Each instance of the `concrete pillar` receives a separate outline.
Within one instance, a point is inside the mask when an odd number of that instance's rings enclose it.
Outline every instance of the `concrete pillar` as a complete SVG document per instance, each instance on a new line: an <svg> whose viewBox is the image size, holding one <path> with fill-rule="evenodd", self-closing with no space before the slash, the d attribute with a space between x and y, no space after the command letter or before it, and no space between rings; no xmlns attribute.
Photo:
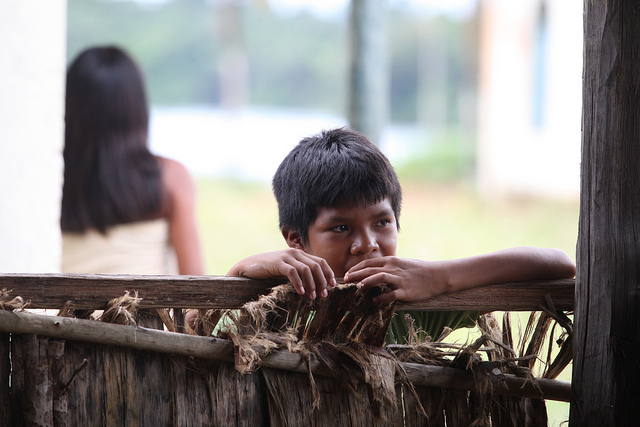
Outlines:
<svg viewBox="0 0 640 427"><path fill-rule="evenodd" d="M1 0L0 5L0 41L2 48L0 61L0 272L8 273L39 272L59 272L61 245L59 222L63 172L62 152L64 137L64 97L66 58L66 0Z"/></svg>

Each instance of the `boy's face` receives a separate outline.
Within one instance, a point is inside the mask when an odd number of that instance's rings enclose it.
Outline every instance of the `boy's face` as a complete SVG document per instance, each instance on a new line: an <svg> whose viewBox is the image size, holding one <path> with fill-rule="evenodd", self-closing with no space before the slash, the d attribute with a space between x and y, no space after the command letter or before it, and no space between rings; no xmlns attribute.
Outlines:
<svg viewBox="0 0 640 427"><path fill-rule="evenodd" d="M395 256L397 245L397 227L395 215L388 198L366 207L343 204L333 207L320 209L316 218L309 226L307 244L302 244L300 240L296 243L288 241L289 245L301 249L310 254L324 258L332 269L336 277L342 277L349 269L365 259L389 256Z"/></svg>

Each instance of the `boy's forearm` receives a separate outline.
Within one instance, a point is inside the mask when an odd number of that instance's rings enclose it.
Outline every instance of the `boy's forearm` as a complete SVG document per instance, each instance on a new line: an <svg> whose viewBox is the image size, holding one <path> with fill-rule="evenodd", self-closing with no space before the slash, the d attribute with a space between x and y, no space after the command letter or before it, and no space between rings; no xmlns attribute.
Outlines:
<svg viewBox="0 0 640 427"><path fill-rule="evenodd" d="M443 261L441 265L445 272L447 292L453 292L465 289L497 283L516 282L532 280L548 280L575 277L575 265L565 252L557 249L547 249L527 247L518 247L472 257L449 261Z"/></svg>

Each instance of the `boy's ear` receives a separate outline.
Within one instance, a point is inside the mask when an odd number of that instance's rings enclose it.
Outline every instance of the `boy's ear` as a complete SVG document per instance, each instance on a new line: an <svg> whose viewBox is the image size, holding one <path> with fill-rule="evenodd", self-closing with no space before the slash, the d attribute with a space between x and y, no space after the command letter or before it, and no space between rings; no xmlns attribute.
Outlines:
<svg viewBox="0 0 640 427"><path fill-rule="evenodd" d="M285 229L284 226L281 230L283 236L289 247L302 250L305 250L300 233L296 230Z"/></svg>

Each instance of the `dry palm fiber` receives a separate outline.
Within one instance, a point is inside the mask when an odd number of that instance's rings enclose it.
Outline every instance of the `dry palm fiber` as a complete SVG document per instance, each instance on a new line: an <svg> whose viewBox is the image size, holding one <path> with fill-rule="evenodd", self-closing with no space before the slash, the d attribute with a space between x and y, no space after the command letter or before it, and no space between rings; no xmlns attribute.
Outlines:
<svg viewBox="0 0 640 427"><path fill-rule="evenodd" d="M459 390L434 387L417 387L415 395L411 393L403 393L403 425L427 425L431 426L460 425L489 425L486 421L488 417L484 405L478 405L477 396L484 396L487 385L486 376L480 371L480 376L476 378L479 394L475 394ZM423 331L416 330L411 316L406 316L409 332L407 345L387 345L392 350L399 361L446 367L455 366L465 369L476 370L479 357L471 346L466 349L460 345L442 343L452 330L447 327L437 341L420 340ZM413 408L420 404L424 409L424 416Z"/></svg>
<svg viewBox="0 0 640 427"><path fill-rule="evenodd" d="M436 342L420 341L421 331L416 331L409 317L409 345L388 345L384 351L381 347L393 311L393 305L377 306L371 302L371 294L363 293L355 285L341 285L330 291L329 298L312 301L297 294L289 284L274 288L271 294L244 306L236 315L234 325L221 336L233 339L236 349L236 368L241 372L251 372L259 367L261 357L276 349L285 348L300 354L308 361L312 354L341 380L339 385L351 393L345 394L331 389L336 383L322 377L302 377L298 374L263 369L266 384L270 394L271 422L287 426L290 420L304 420L309 425L319 425L326 421L313 415L329 405L361 406L366 395L376 417L366 421L357 409L345 409L351 424L379 423L386 419L406 425L426 423L433 425L546 425L546 411L543 401L517 398L504 398L493 393L493 381L499 381L507 373L534 380L531 370L541 351L553 318L562 321L562 315L534 314L519 343L515 346L508 315L504 321L504 333L493 318L488 316L480 320L483 336L468 346L441 343L448 330ZM476 379L476 391L470 392L448 389L421 387L418 394L408 382L402 382L403 374L398 361L462 368L471 371ZM565 367L557 359L547 365L557 371ZM360 387L359 380L365 378L366 390ZM401 403L400 410L395 410L397 398ZM382 369L379 360L384 360L387 366ZM331 396L342 396L340 402ZM480 357L483 352L489 353L485 358Z"/></svg>
<svg viewBox="0 0 640 427"><path fill-rule="evenodd" d="M136 317L138 306L141 299L135 291L133 297L127 290L124 295L114 299L109 302L106 310L101 315L99 320L103 322L125 325L135 326L137 324Z"/></svg>
<svg viewBox="0 0 640 427"><path fill-rule="evenodd" d="M25 303L22 297L18 296L11 298L10 294L11 292L4 288L0 292L0 309L10 311L17 310L21 310L27 307L28 303L29 302Z"/></svg>
<svg viewBox="0 0 640 427"><path fill-rule="evenodd" d="M107 309L99 316L98 320L103 322L133 326L139 326L157 329L164 329L165 325L169 331L173 331L174 327L173 322L168 313L168 309L150 309L140 310L138 307L141 300L136 291L132 296L127 290L124 295L120 297L112 299L107 305Z"/></svg>
<svg viewBox="0 0 640 427"><path fill-rule="evenodd" d="M297 294L291 284L275 287L270 294L245 305L235 317L233 326L220 336L232 339L236 348L236 368L241 372L250 372L258 368L261 357L276 349L285 348L300 354L308 362L315 357L330 370L339 381L315 378L309 373L309 377L263 369L268 388L271 394L272 422L282 426L299 416L306 416L309 425L321 424L322 409L327 403L320 397L335 396L346 390L352 393L342 394L342 399L331 404L344 404L352 423L382 422L393 417L396 409L395 377L402 374L396 359L382 347L388 326L394 311L394 304L375 305L371 299L381 292L380 288L363 291L353 284L339 285L330 290L327 298L309 300L306 296ZM365 419L368 415L357 409L358 400L370 402L367 413L373 412L374 418ZM364 379L365 389L361 387L360 379ZM344 390L325 391L337 387ZM298 404L288 404L295 398ZM290 395L294 389L296 397Z"/></svg>
<svg viewBox="0 0 640 427"><path fill-rule="evenodd" d="M526 326L520 337L518 351L514 350L514 340L511 317L510 313L504 313L502 331L499 327L497 320L492 316L484 316L479 323L480 330L493 339L488 343L500 343L499 336L505 344L496 346L495 351L488 353L488 357L501 372L513 374L533 381L538 362L542 365L543 372L540 376L544 378L555 378L568 364L572 359L571 344L572 327L571 322L564 313L548 311L530 313ZM491 420L494 425L539 426L546 426L548 422L546 408L543 400L506 396L501 395L493 397L494 403L491 408ZM561 346L556 356L552 361L553 341L556 333L555 329L559 324L564 330L556 343ZM548 340L545 359L541 357L545 351L544 344Z"/></svg>
<svg viewBox="0 0 640 427"><path fill-rule="evenodd" d="M211 336L220 320L227 310L215 309L197 309L197 315L194 320L194 325L185 324L185 332L190 335Z"/></svg>
<svg viewBox="0 0 640 427"><path fill-rule="evenodd" d="M500 381L506 373L533 380L536 365L539 361L544 370L539 377L554 378L571 362L571 320L563 313L550 310L531 313L524 331L515 345L510 316L507 312L503 318L503 329L492 314L482 315L477 323L483 335L472 344L464 346L448 345L438 342L417 342L414 337L410 337L408 346L388 345L401 361L455 367L472 371L476 380L476 391L467 393L456 390L419 387L417 392L428 416L428 425L452 425L495 425L528 426L547 425L546 407L543 400L503 396L492 393L494 381ZM405 409L411 408L411 395L404 395L405 425L414 425L420 421ZM561 347L552 359L552 349L558 326L564 329L556 343ZM548 338L547 350L543 345Z"/></svg>

